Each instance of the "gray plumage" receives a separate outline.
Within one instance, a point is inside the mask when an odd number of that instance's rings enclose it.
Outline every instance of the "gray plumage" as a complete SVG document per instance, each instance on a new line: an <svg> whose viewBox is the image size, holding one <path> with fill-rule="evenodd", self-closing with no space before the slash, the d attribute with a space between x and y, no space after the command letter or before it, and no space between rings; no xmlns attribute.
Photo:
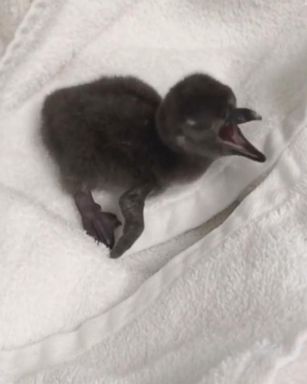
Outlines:
<svg viewBox="0 0 307 384"><path fill-rule="evenodd" d="M201 176L213 161L221 156L237 154L252 158L257 161L264 161L265 157L246 140L237 126L237 124L261 118L253 110L236 108L236 98L231 89L206 75L195 74L185 78L174 86L163 99L152 87L133 77L120 77L102 78L91 83L58 90L47 97L42 110L43 121L42 128L43 140L59 167L63 185L74 198L82 220L83 226L88 234L112 248L110 257L118 257L128 250L144 230L143 212L145 200L149 193L161 190L173 182L186 182ZM99 205L94 202L91 192L94 188L106 189L110 186L121 186L127 191L121 196L119 203L125 221L122 235L114 247L114 230L120 223L114 214L102 211Z"/></svg>

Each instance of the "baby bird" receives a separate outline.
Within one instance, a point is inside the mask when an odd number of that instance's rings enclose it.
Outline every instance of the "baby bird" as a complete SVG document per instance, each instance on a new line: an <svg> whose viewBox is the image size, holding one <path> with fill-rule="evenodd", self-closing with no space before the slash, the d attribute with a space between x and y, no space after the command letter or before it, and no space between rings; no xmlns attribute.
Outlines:
<svg viewBox="0 0 307 384"><path fill-rule="evenodd" d="M238 125L249 121L262 119L257 113L249 109L236 107L236 98L231 88L204 74L193 74L183 79L170 89L164 99L149 85L134 77L105 77L90 83L57 90L46 98L42 111L42 136L45 144L58 165L63 185L73 197L80 214L83 226L87 233L110 248L112 258L117 258L130 248L144 230L144 217L143 213L145 200L149 194L161 190L174 182L186 182L201 176L215 159L229 155L240 155L259 162L265 162L265 156L254 147L243 135ZM125 191L120 198L119 203L124 220L123 233L115 245L114 232L120 222L114 214L102 211L101 207L93 200L92 189L106 189L111 186L122 186Z"/></svg>

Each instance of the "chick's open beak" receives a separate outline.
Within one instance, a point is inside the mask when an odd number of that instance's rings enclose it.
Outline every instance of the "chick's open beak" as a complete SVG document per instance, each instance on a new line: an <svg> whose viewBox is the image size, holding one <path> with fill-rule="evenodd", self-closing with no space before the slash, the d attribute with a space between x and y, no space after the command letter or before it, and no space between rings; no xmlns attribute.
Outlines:
<svg viewBox="0 0 307 384"><path fill-rule="evenodd" d="M219 132L218 137L221 142L230 153L246 157L258 162L265 162L266 158L263 153L262 153L256 148L246 139L237 125L233 123L228 123L222 127Z"/></svg>

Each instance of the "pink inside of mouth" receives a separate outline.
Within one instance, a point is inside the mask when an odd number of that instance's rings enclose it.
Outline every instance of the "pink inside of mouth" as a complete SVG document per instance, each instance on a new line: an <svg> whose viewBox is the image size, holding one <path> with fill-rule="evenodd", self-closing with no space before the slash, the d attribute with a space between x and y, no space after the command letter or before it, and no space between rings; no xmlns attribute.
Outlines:
<svg viewBox="0 0 307 384"><path fill-rule="evenodd" d="M235 143L235 126L231 124L227 124L229 125L225 125L220 129L219 134L220 139L227 142Z"/></svg>
<svg viewBox="0 0 307 384"><path fill-rule="evenodd" d="M220 140L222 140L228 147L232 148L236 152L251 158L258 161L263 162L265 161L265 156L246 139L242 133L237 125L233 124L228 124L223 126L220 130L218 135Z"/></svg>

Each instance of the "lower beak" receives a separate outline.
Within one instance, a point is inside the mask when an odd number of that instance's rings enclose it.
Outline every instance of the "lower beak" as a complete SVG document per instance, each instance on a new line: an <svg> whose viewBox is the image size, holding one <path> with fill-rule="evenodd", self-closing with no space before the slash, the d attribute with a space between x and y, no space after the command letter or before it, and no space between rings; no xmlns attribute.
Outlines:
<svg viewBox="0 0 307 384"><path fill-rule="evenodd" d="M237 125L233 124L227 124L220 129L219 136L219 140L222 141L223 145L226 149L227 152L234 155L238 155L246 157L258 162L265 162L267 157L262 153L255 147L246 139Z"/></svg>

